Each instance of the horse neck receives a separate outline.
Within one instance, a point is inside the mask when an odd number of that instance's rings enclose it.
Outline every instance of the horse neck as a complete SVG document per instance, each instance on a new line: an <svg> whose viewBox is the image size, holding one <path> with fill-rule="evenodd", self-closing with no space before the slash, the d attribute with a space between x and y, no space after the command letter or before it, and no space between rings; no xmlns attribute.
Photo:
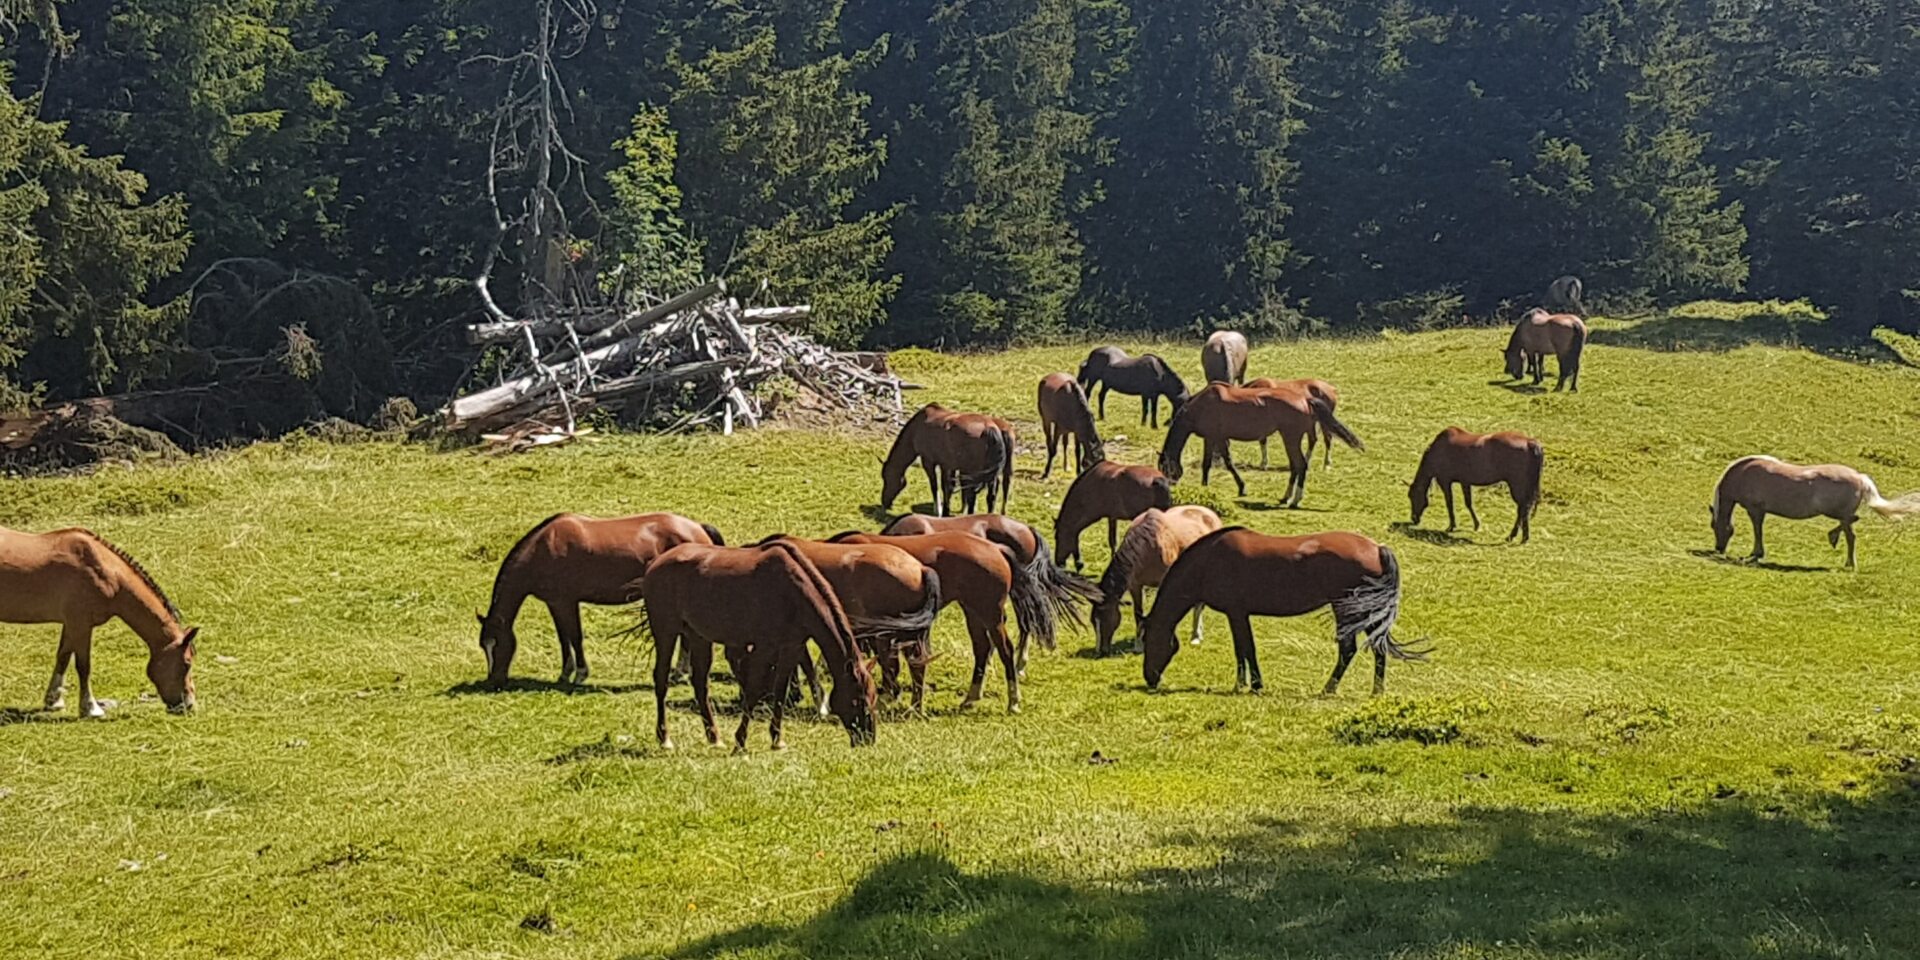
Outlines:
<svg viewBox="0 0 1920 960"><path fill-rule="evenodd" d="M1413 488L1418 489L1423 488L1432 482L1436 473L1435 460L1435 451L1430 447L1422 456L1412 482Z"/></svg>
<svg viewBox="0 0 1920 960"><path fill-rule="evenodd" d="M157 651L178 641L185 633L177 617L155 590L129 568L118 573L121 580L110 611L142 638L151 651Z"/></svg>
<svg viewBox="0 0 1920 960"><path fill-rule="evenodd" d="M1181 415L1175 416L1169 425L1167 437L1161 452L1164 459L1170 454L1176 458L1183 457L1186 444L1194 432L1190 418L1183 409Z"/></svg>
<svg viewBox="0 0 1920 960"><path fill-rule="evenodd" d="M927 422L923 414L916 414L915 418L909 421L897 435L883 463L883 473L887 479L904 479L905 472L917 456L912 438L914 432L925 427Z"/></svg>
<svg viewBox="0 0 1920 960"><path fill-rule="evenodd" d="M504 560L496 576L486 617L491 622L497 617L510 626L514 623L521 608L532 591L527 584L526 562L522 551L516 550Z"/></svg>

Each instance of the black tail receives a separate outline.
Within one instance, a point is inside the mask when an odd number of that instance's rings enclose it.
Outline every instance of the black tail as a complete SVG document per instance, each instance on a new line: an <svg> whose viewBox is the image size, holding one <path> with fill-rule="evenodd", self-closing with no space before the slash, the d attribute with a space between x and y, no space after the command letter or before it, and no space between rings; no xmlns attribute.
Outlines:
<svg viewBox="0 0 1920 960"><path fill-rule="evenodd" d="M1431 649L1402 646L1393 639L1391 632L1399 614L1401 595L1401 578L1396 556L1390 548L1381 545L1379 552L1382 568L1380 576L1367 578L1346 596L1333 604L1339 640L1344 643L1365 632L1369 645L1375 652L1403 660L1425 660Z"/></svg>
<svg viewBox="0 0 1920 960"><path fill-rule="evenodd" d="M882 641L894 644L904 644L922 639L931 628L943 604L940 580L931 568L923 568L923 605L915 611L892 617L848 617L856 637L866 644L877 644Z"/></svg>
<svg viewBox="0 0 1920 960"><path fill-rule="evenodd" d="M1019 565L1016 551L1002 543L999 547L1014 572L1010 596L1018 629L1023 637L1036 639L1049 650L1057 649L1058 624L1055 607L1048 596L1044 582L1036 573L1032 564Z"/></svg>
<svg viewBox="0 0 1920 960"><path fill-rule="evenodd" d="M1310 394L1308 400L1311 411L1323 430L1355 449L1365 451L1365 445L1353 431L1335 417L1333 409L1320 395Z"/></svg>
<svg viewBox="0 0 1920 960"><path fill-rule="evenodd" d="M726 544L719 530L715 527L709 524L701 523L700 526L710 539L712 544L716 546L725 546Z"/></svg>
<svg viewBox="0 0 1920 960"><path fill-rule="evenodd" d="M1575 329L1575 337L1565 357L1561 359L1562 375L1566 377L1572 377L1578 374L1581 366L1582 356L1587 338L1587 332L1583 323Z"/></svg>
<svg viewBox="0 0 1920 960"><path fill-rule="evenodd" d="M1521 507L1527 517L1531 517L1539 502L1541 495L1541 481L1544 464L1544 451L1542 445L1535 439L1529 443L1528 449L1530 458L1525 481L1527 488L1525 502Z"/></svg>
<svg viewBox="0 0 1920 960"><path fill-rule="evenodd" d="M1054 562L1049 544L1039 532L1034 531L1036 544L1033 558L1027 566L1027 575L1034 578L1041 586L1057 617L1065 619L1069 625L1078 628L1084 621L1084 616L1077 604L1090 604L1099 602L1103 595L1101 588L1086 578L1066 570Z"/></svg>
<svg viewBox="0 0 1920 960"><path fill-rule="evenodd" d="M987 446L990 466L983 470L962 476L962 492L978 491L989 487L996 483L1004 464L1011 456L1004 434L997 428L990 428L982 438Z"/></svg>

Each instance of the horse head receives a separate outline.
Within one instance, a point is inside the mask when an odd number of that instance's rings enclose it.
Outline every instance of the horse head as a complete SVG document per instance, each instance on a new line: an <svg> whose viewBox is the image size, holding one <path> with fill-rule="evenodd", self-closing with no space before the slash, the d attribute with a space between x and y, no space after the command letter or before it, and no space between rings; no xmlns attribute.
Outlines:
<svg viewBox="0 0 1920 960"><path fill-rule="evenodd" d="M833 683L829 698L830 709L842 722L849 734L851 746L856 747L873 744L877 739L876 708L878 693L873 679L872 660L862 656L857 651L848 656L848 667L854 684Z"/></svg>
<svg viewBox="0 0 1920 960"><path fill-rule="evenodd" d="M478 644L486 660L488 671L488 685L496 690L505 686L508 672L517 642L512 622L490 613L475 615L480 627Z"/></svg>
<svg viewBox="0 0 1920 960"><path fill-rule="evenodd" d="M1119 628L1121 620L1120 596L1125 590L1119 589L1108 593L1092 607L1091 616L1098 643L1098 649L1105 650L1109 648Z"/></svg>
<svg viewBox="0 0 1920 960"><path fill-rule="evenodd" d="M1419 524L1423 515L1429 504L1431 481L1423 476L1410 484L1408 493L1411 509L1411 523L1415 525Z"/></svg>
<svg viewBox="0 0 1920 960"><path fill-rule="evenodd" d="M1531 313L1527 318L1523 318L1516 326L1504 352L1505 372L1510 379L1519 379L1525 376L1526 368L1524 351L1522 345L1522 326L1529 321Z"/></svg>
<svg viewBox="0 0 1920 960"><path fill-rule="evenodd" d="M894 502L906 486L906 473L904 469L896 473L888 469L887 460L880 460L882 471L882 487L880 503L880 507L883 511L891 509Z"/></svg>
<svg viewBox="0 0 1920 960"><path fill-rule="evenodd" d="M1710 520L1715 539L1715 553L1724 553L1730 541L1734 531L1732 519L1732 510L1728 509L1723 516L1716 505L1710 504L1709 509Z"/></svg>
<svg viewBox="0 0 1920 960"><path fill-rule="evenodd" d="M186 630L179 640L151 650L147 671L148 676L170 713L185 713L195 708L195 691L190 671L195 652L194 643L199 628Z"/></svg>
<svg viewBox="0 0 1920 960"><path fill-rule="evenodd" d="M1150 614L1141 631L1143 678L1149 690L1156 690L1166 668L1178 649L1172 623L1159 624Z"/></svg>
<svg viewBox="0 0 1920 960"><path fill-rule="evenodd" d="M1080 443L1078 447L1080 466L1083 471L1091 468L1106 459L1106 454L1103 442L1097 439L1089 443Z"/></svg>

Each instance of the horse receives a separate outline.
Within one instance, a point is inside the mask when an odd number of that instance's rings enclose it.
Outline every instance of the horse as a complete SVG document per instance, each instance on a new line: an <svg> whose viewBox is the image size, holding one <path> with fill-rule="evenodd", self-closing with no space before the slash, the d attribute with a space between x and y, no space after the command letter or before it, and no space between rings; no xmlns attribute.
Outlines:
<svg viewBox="0 0 1920 960"><path fill-rule="evenodd" d="M906 470L918 459L925 470L938 516L949 516L954 488L958 485L966 513L973 513L980 490L986 489L988 513L996 510L996 493L1002 480L1006 485L1005 495L1010 496L1013 450L1010 425L981 414L956 413L937 403L920 408L902 427L882 463L881 509L888 510L906 485Z"/></svg>
<svg viewBox="0 0 1920 960"><path fill-rule="evenodd" d="M1202 348L1201 360L1205 378L1210 382L1222 382L1238 385L1245 379L1249 351L1248 342L1242 334L1232 331L1216 331L1209 336Z"/></svg>
<svg viewBox="0 0 1920 960"><path fill-rule="evenodd" d="M476 615L480 625L479 644L487 663L487 685L494 690L504 689L517 648L515 624L522 606L530 596L545 603L554 623L561 652L560 684L585 684L590 672L584 652L580 604L623 605L638 600L640 579L657 556L682 543L725 545L716 528L672 513L652 513L605 519L564 512L546 518L521 537L507 553L497 572L487 612Z"/></svg>
<svg viewBox="0 0 1920 960"><path fill-rule="evenodd" d="M1080 534L1097 519L1106 519L1110 551L1117 546L1117 521L1132 519L1149 508L1171 509L1171 481L1159 470L1144 466L1128 466L1106 460L1079 474L1063 500L1055 525L1056 542L1063 547L1061 563L1072 557L1077 570L1084 567L1080 546Z"/></svg>
<svg viewBox="0 0 1920 960"><path fill-rule="evenodd" d="M1518 508L1515 522L1506 539L1519 535L1523 543L1530 541L1530 518L1539 503L1544 451L1538 440L1518 432L1475 434L1451 425L1438 434L1425 451L1409 490L1412 525L1418 525L1429 503L1430 485L1439 483L1447 508L1449 533L1457 527L1452 487L1457 483L1476 531L1481 525L1472 501L1472 487L1505 483Z"/></svg>
<svg viewBox="0 0 1920 960"><path fill-rule="evenodd" d="M1027 623L1047 601L1023 586L1013 550L968 533L952 532L900 536L884 536L848 530L828 539L829 544L886 544L900 548L938 574L942 590L941 604L958 603L963 611L975 656L971 687L961 706L969 707L981 700L988 663L997 653L1007 678L1007 713L1020 713L1020 659L1006 631L1006 605L1012 599L1017 619ZM925 685L924 667L929 655L910 660L917 706L922 700ZM881 658L882 668L890 677L897 676L897 665L890 656ZM1054 639L1047 635L1042 640L1052 649Z"/></svg>
<svg viewBox="0 0 1920 960"><path fill-rule="evenodd" d="M1149 509L1135 518L1099 583L1102 599L1093 606L1093 620L1098 642L1097 651L1102 657L1111 653L1111 641L1119 626L1121 597L1131 592L1136 633L1145 618L1144 587L1159 587L1171 566L1188 546L1222 526L1221 518L1211 510L1197 505L1182 505L1167 510ZM1195 607L1192 625L1192 643L1199 644L1202 635L1201 608Z"/></svg>
<svg viewBox="0 0 1920 960"><path fill-rule="evenodd" d="M1078 456L1073 460L1076 474L1106 458L1104 449L1087 396L1073 376L1065 373L1055 373L1043 378L1038 389L1038 410L1047 445L1047 462L1040 479L1050 476L1057 448L1062 451L1071 441Z"/></svg>
<svg viewBox="0 0 1920 960"><path fill-rule="evenodd" d="M792 543L776 541L757 547L730 547L685 543L660 554L649 567L641 583L643 624L655 639L654 685L657 741L668 750L673 746L666 724L666 697L675 649L683 638L692 648L691 683L709 744L719 744L709 691L713 644L745 649L746 668L741 672L742 714L735 736L735 752L745 752L749 723L759 701L780 686L806 656L809 638L819 646L833 679L829 703L856 748L876 741L876 690L845 611L823 574ZM783 749L784 696L775 696L770 732L774 750Z"/></svg>
<svg viewBox="0 0 1920 960"><path fill-rule="evenodd" d="M68 528L37 535L0 528L0 623L23 624L61 623L61 639L43 705L50 712L64 709L66 668L72 662L80 690L79 715L89 718L104 717L107 708L93 695L90 679L93 630L118 617L146 643L149 653L147 676L171 714L193 711L197 699L191 671L198 628L184 628L178 610L149 573L127 552L86 529Z"/></svg>
<svg viewBox="0 0 1920 960"><path fill-rule="evenodd" d="M1550 284L1545 299L1546 306L1552 311L1560 313L1569 313L1584 317L1587 312L1583 303L1583 284L1577 276L1566 275L1558 278Z"/></svg>
<svg viewBox="0 0 1920 960"><path fill-rule="evenodd" d="M1850 467L1835 464L1802 466L1759 454L1734 460L1725 470L1716 485L1710 508L1716 553L1725 553L1733 532L1732 512L1735 506L1744 507L1753 525L1754 547L1749 559L1756 561L1764 559L1763 520L1768 513L1796 520L1824 516L1839 521L1827 536L1834 548L1843 534L1847 545L1847 568L1856 568L1855 534L1853 528L1862 506L1894 521L1920 512L1920 491L1889 500L1883 497L1870 477Z"/></svg>
<svg viewBox="0 0 1920 960"><path fill-rule="evenodd" d="M1520 379L1531 373L1533 385L1539 385L1544 377L1544 356L1550 352L1556 356L1559 368L1555 391L1565 388L1577 393L1582 354L1587 340L1587 327L1580 318L1571 314L1549 312L1536 307L1523 316L1516 325L1504 352L1506 373L1509 379Z"/></svg>
<svg viewBox="0 0 1920 960"><path fill-rule="evenodd" d="M1290 481L1282 502L1297 508L1302 498L1310 462L1303 453L1301 441L1318 426L1355 449L1365 450L1363 441L1336 417L1325 400L1311 392L1243 387L1213 383L1196 395L1172 421L1159 458L1160 470L1175 483L1183 476L1182 458L1188 438L1198 434L1203 442L1202 485L1209 483L1211 463L1217 457L1236 481L1240 497L1246 494L1245 484L1230 458L1231 440L1253 441L1278 433L1284 442L1290 461Z"/></svg>
<svg viewBox="0 0 1920 960"><path fill-rule="evenodd" d="M1234 635L1237 687L1258 692L1264 687L1249 619L1253 616L1299 616L1332 606L1339 656L1321 695L1333 696L1357 649L1358 637L1364 633L1375 658L1374 695L1384 693L1387 657L1411 661L1424 660L1430 651L1400 645L1391 636L1401 605L1401 574L1393 551L1358 533L1330 532L1291 537L1268 536L1234 525L1207 535L1184 550L1164 578L1142 631L1144 679L1149 690L1156 689L1167 665L1179 648L1173 628L1194 606L1207 606L1226 614Z"/></svg>
<svg viewBox="0 0 1920 960"><path fill-rule="evenodd" d="M1049 607L1036 612L1037 621L1030 632L1027 624L1020 624L1021 635L1018 646L1023 669L1031 636L1036 634L1055 635L1059 619L1071 625L1080 623L1081 615L1075 604L1096 602L1102 594L1092 582L1055 564L1047 541L1032 527L1016 519L999 514L980 514L950 518L937 518L916 514L899 517L881 530L883 536L909 535L942 532L966 532L1011 548L1022 569L1019 575L1049 599Z"/></svg>
<svg viewBox="0 0 1920 960"><path fill-rule="evenodd" d="M1263 377L1246 381L1244 386L1272 390L1297 390L1316 395L1325 401L1330 411L1337 410L1339 395L1334 385L1321 379L1305 378L1281 381ZM1318 440L1323 452L1323 466L1330 467L1331 463L1332 436L1323 428L1318 431ZM1268 438L1262 438L1259 442L1261 453L1261 469L1269 467ZM1310 458L1316 444L1316 435L1310 431L1306 438L1306 453Z"/></svg>
<svg viewBox="0 0 1920 960"><path fill-rule="evenodd" d="M1142 397L1142 422L1158 426L1159 401L1163 396L1171 402L1170 415L1176 415L1188 398L1187 387L1163 359L1153 354L1131 357L1119 348L1110 346L1093 349L1075 377L1085 392L1091 397L1095 383L1099 385L1098 403L1100 419L1104 419L1104 402L1109 390Z"/></svg>

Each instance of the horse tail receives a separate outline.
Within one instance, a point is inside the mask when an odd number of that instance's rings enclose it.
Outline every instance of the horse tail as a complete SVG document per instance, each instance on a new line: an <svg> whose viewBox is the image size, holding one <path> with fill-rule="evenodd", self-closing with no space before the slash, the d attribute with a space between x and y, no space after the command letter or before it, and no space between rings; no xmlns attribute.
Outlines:
<svg viewBox="0 0 1920 960"><path fill-rule="evenodd" d="M1011 567L1014 575L1011 583L1010 596L1018 629L1023 636L1038 639L1047 650L1057 649L1058 621L1054 604L1048 593L1045 581L1033 568L1033 564L1021 565L1014 549L1004 544L995 544Z"/></svg>
<svg viewBox="0 0 1920 960"><path fill-rule="evenodd" d="M1582 356L1588 335L1585 323L1576 323L1573 328L1574 338L1568 349L1566 356L1561 362L1567 376L1576 376L1580 369Z"/></svg>
<svg viewBox="0 0 1920 960"><path fill-rule="evenodd" d="M1390 548L1381 545L1378 549L1382 572L1377 576L1366 578L1334 606L1339 640L1343 645L1365 632L1370 647L1378 654L1411 661L1426 660L1431 648L1402 645L1394 640L1391 632L1399 615L1402 592L1400 571L1396 556Z"/></svg>
<svg viewBox="0 0 1920 960"><path fill-rule="evenodd" d="M1882 496L1871 478L1863 474L1862 479L1866 487L1867 495L1864 499L1864 505L1886 519L1899 520L1920 513L1920 492L1909 493L1890 500Z"/></svg>
<svg viewBox="0 0 1920 960"><path fill-rule="evenodd" d="M1324 432L1329 433L1355 449L1365 451L1365 445L1355 433L1335 416L1332 406L1320 395L1309 392L1308 403L1314 417Z"/></svg>
<svg viewBox="0 0 1920 960"><path fill-rule="evenodd" d="M962 476L963 489L978 490L992 485L999 479L1001 471L1011 456L1005 436L998 427L990 425L981 438L987 446L989 466L983 470Z"/></svg>
<svg viewBox="0 0 1920 960"><path fill-rule="evenodd" d="M1538 440L1530 440L1527 447L1529 459L1526 467L1525 482L1527 490L1525 503L1522 508L1529 519L1537 507L1541 494L1541 481L1544 465L1544 449Z"/></svg>
<svg viewBox="0 0 1920 960"><path fill-rule="evenodd" d="M1004 448L1001 469L1002 488L1001 492L1000 509L1004 512L1010 503L1012 485L1014 473L1015 444L1011 436L1002 431L1002 437Z"/></svg>
<svg viewBox="0 0 1920 960"><path fill-rule="evenodd" d="M1048 543L1038 531L1034 531L1036 544L1033 557L1027 567L1045 586L1045 592L1058 614L1074 624L1080 623L1080 615L1075 602L1095 603L1102 598L1102 590L1090 580L1069 571L1055 563Z"/></svg>
<svg viewBox="0 0 1920 960"><path fill-rule="evenodd" d="M719 530L711 524L701 523L700 526L709 538L713 546L726 546L725 542Z"/></svg>
<svg viewBox="0 0 1920 960"><path fill-rule="evenodd" d="M920 640L931 629L944 602L944 597L939 577L933 568L923 568L923 604L914 611L890 617L856 617L849 614L849 621L858 637L873 640L887 639L897 643Z"/></svg>

